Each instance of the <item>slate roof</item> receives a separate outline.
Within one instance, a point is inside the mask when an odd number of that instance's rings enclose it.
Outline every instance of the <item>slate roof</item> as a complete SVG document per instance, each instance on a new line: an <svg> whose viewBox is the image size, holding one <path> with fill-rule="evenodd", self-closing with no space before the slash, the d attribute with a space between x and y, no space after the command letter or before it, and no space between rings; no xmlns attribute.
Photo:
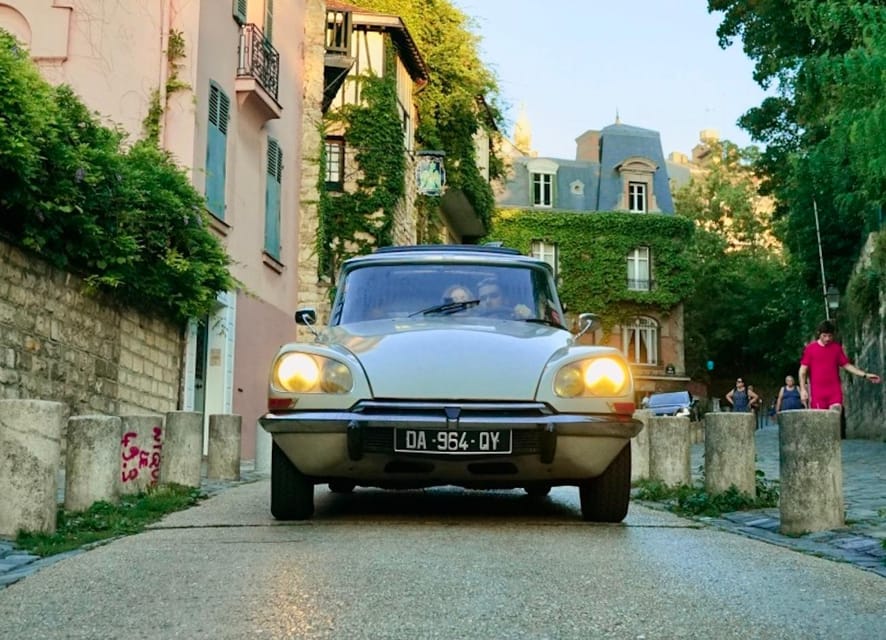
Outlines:
<svg viewBox="0 0 886 640"><path fill-rule="evenodd" d="M518 157L513 159L513 174L509 179L502 194L498 199L499 205L526 207L531 206L527 164L536 160L549 160L557 164L556 203L554 209L580 211L612 211L616 209L623 185L622 178L616 168L626 160L637 157L644 158L657 167L653 179L653 188L658 206L662 214L674 214L674 207L669 187L667 164L662 149L659 132L634 126L617 123L603 128L600 132L600 162L546 157ZM578 180L583 188L583 193L577 193L571 188Z"/></svg>

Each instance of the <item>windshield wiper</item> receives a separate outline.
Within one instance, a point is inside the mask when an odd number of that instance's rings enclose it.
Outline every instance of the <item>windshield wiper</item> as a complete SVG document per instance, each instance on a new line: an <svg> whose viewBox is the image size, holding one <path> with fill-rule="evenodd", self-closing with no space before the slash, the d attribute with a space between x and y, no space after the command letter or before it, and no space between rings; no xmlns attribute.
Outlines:
<svg viewBox="0 0 886 640"><path fill-rule="evenodd" d="M432 306L409 314L409 317L413 317L419 315L428 315L436 313L445 314L450 314L479 305L480 300L466 300L468 301L449 302Z"/></svg>

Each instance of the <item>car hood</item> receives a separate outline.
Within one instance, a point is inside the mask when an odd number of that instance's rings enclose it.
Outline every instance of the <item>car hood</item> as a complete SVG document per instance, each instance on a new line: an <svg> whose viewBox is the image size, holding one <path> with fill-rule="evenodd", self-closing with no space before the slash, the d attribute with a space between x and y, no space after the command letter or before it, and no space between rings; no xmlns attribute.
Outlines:
<svg viewBox="0 0 886 640"><path fill-rule="evenodd" d="M375 398L398 399L513 400L529 401L535 397L540 376L546 364L557 351L561 356L572 343L572 335L563 329L532 323L504 320L472 319L459 320L451 318L438 318L383 320L329 328L325 336L330 346L337 345L353 354L361 362Z"/></svg>

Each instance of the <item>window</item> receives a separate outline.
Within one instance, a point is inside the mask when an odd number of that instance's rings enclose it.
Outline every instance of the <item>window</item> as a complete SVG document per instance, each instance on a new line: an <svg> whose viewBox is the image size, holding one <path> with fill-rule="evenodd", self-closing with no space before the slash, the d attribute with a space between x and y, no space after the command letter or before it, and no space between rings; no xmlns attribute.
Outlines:
<svg viewBox="0 0 886 640"><path fill-rule="evenodd" d="M558 275L558 247L556 243L552 243L539 240L533 240L531 246L530 255L546 262L553 268L555 279Z"/></svg>
<svg viewBox="0 0 886 640"><path fill-rule="evenodd" d="M241 25L246 24L247 16L247 0L233 0L233 16L236 22Z"/></svg>
<svg viewBox="0 0 886 640"><path fill-rule="evenodd" d="M214 83L210 83L207 141L205 194L208 210L219 219L224 219L225 211L226 137L230 113L230 100L224 92Z"/></svg>
<svg viewBox="0 0 886 640"><path fill-rule="evenodd" d="M266 196L265 209L265 251L276 259L280 260L280 223L282 166L282 151L276 140L269 138L267 153Z"/></svg>
<svg viewBox="0 0 886 640"><path fill-rule="evenodd" d="M344 186L344 154L345 150L344 139L339 137L327 137L325 144L325 154L326 158L325 171L325 175L326 189L334 191L342 191Z"/></svg>
<svg viewBox="0 0 886 640"><path fill-rule="evenodd" d="M553 207L553 175L544 173L531 173L532 189L532 205L540 207Z"/></svg>
<svg viewBox="0 0 886 640"><path fill-rule="evenodd" d="M628 187L628 209L632 212L647 212L647 184L640 182L629 182Z"/></svg>
<svg viewBox="0 0 886 640"><path fill-rule="evenodd" d="M658 325L655 320L645 317L637 317L631 325L623 327L622 335L623 351L629 361L641 364L658 364Z"/></svg>
<svg viewBox="0 0 886 640"><path fill-rule="evenodd" d="M627 262L627 286L629 290L638 291L649 291L651 287L650 266L650 251L649 247L637 247L628 255Z"/></svg>

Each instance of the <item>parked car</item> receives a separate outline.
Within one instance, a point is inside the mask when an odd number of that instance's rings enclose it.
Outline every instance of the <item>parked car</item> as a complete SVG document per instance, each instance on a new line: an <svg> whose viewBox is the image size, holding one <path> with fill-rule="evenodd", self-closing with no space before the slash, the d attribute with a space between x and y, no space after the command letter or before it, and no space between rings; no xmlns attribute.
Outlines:
<svg viewBox="0 0 886 640"><path fill-rule="evenodd" d="M697 400L693 399L688 391L677 391L652 394L649 398L646 408L652 411L654 415L663 416L689 416L691 421L696 421L700 418L700 413Z"/></svg>
<svg viewBox="0 0 886 640"><path fill-rule="evenodd" d="M625 517L629 504L631 465L629 441L643 426L634 418L633 379L621 352L611 347L580 345L577 338L599 324L593 314L580 314L578 335L567 330L551 267L544 262L501 247L432 245L385 248L343 263L328 327L318 327L314 309L297 310L296 321L314 332L315 342L285 344L275 356L270 373L267 414L259 421L272 436L270 513L279 520L306 519L314 513L314 484L327 484L332 492L350 492L357 486L403 489L450 485L481 489L521 488L533 496L545 496L554 485L578 486L583 520L617 522Z"/></svg>

